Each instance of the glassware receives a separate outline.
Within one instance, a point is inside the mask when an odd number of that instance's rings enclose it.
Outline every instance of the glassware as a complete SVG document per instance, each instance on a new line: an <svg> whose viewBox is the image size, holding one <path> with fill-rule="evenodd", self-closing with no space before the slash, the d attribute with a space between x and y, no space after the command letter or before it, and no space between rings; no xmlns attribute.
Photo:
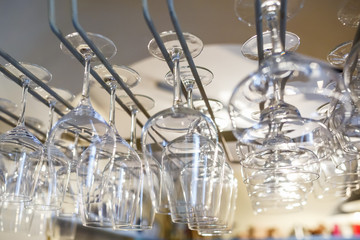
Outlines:
<svg viewBox="0 0 360 240"><path fill-rule="evenodd" d="M255 18L254 1L252 0L234 0L234 8L236 15L240 21L244 22L245 23L249 26L255 26ZM305 1L303 0L292 0L287 2L287 20L288 20L294 17L303 7ZM261 0L262 5L272 5L276 4L279 5L281 1L277 0Z"/></svg>
<svg viewBox="0 0 360 240"><path fill-rule="evenodd" d="M342 155L346 154L346 157L337 157L334 162L339 170L349 173L347 168L353 168L352 170L356 171L359 163L358 151L359 147L359 135L357 132L359 125L358 121L360 117L359 110L359 88L358 84L359 72L359 57L358 55L360 51L359 42L352 49L346 60L344 68L344 80L347 91L351 96L351 100L348 101L351 105L351 113L346 113L345 105L337 104L334 110L331 114L329 123L331 130L332 130L336 140L339 144L341 151L343 151Z"/></svg>
<svg viewBox="0 0 360 240"><path fill-rule="evenodd" d="M154 201L155 197L154 194L159 194L159 185L154 186L153 182L159 183L160 171L160 167L158 163L152 159L147 159L150 161L147 163L144 158L142 152L137 149L136 140L137 142L136 133L136 126L138 107L129 96L124 95L119 97L125 105L131 110L131 123L130 146L136 151L140 158L142 162L143 172L143 178L141 183L141 187L136 213L133 221L129 226L125 226L117 229L123 230L134 231L141 231L145 230L152 229L154 221L155 215L155 205ZM136 98L142 105L146 110L151 110L154 106L154 100L148 96L137 94L133 94Z"/></svg>
<svg viewBox="0 0 360 240"><path fill-rule="evenodd" d="M83 224L94 227L110 227L117 229L131 224L136 213L139 195L141 190L142 174L143 170L141 160L136 152L118 133L115 124L115 94L118 84L116 80L110 77L104 66L98 65L95 69L99 75L109 86L111 91L109 124L115 137L111 134L104 137L98 142L89 146L82 155L81 161L78 167L78 174L79 184L84 191L86 197L82 197L82 201L85 210L82 213ZM118 66L117 71L122 75L131 76L132 79L139 79L139 76L129 69L124 67L120 68ZM99 151L96 162L103 162L107 164L97 166L93 166L92 154L93 148ZM93 171L94 182L89 182L88 171Z"/></svg>
<svg viewBox="0 0 360 240"><path fill-rule="evenodd" d="M127 86L128 88L132 88L139 84L141 80L141 78L139 74L133 69L126 66L120 65L122 66L116 65L112 65L113 70L117 73L122 80ZM110 81L116 81L114 77L110 74L106 67L102 64L100 64L96 66L95 65L94 70L99 74L97 75L101 76L104 82L107 83ZM120 85L118 83L117 85L117 90L121 90L122 89ZM91 81L95 81L94 77L90 77Z"/></svg>
<svg viewBox="0 0 360 240"><path fill-rule="evenodd" d="M280 12L280 0L261 0L261 6L262 16L266 21L269 31L263 32L263 42L264 56L266 57L277 51L278 52L280 47L276 39L280 39L279 34L279 26ZM247 0L235 0L235 10L236 14L241 21L248 23L249 26L254 25L254 20L256 19L254 15L255 12L254 7L255 1ZM252 60L258 60L257 43L257 38L258 37L254 36L246 41L243 45L241 50L244 56ZM296 34L289 32L285 32L285 51L295 51L298 47L300 43L300 38ZM297 0L295 1L290 1L287 5L287 18L296 14L303 6L304 0ZM248 17L250 14L251 18Z"/></svg>
<svg viewBox="0 0 360 240"><path fill-rule="evenodd" d="M219 131L223 131L229 124L229 121L228 117L222 116L224 108L223 104L218 100L214 99L208 99L208 101L213 112L215 116L215 122L218 127ZM193 100L193 106L195 110L197 110L210 117L210 115L207 107L204 100L200 99L195 99L197 100ZM226 112L226 116L228 116Z"/></svg>
<svg viewBox="0 0 360 240"><path fill-rule="evenodd" d="M241 50L242 54L247 58L251 60L258 60L257 38L257 36L255 35L249 39L242 45ZM285 45L285 51L288 52L295 52L298 48L300 44L300 38L295 34L290 32L286 32L285 39L286 44ZM273 47L270 30L265 32L263 32L263 46L264 56L265 58L271 55L273 50Z"/></svg>
<svg viewBox="0 0 360 240"><path fill-rule="evenodd" d="M228 210L229 208L228 213L222 213L222 221L220 220L223 224L207 227L207 225L202 226L201 228L197 230L200 236L218 236L232 233L233 228L234 226L236 207L236 203L238 192L238 183L236 178L233 178L230 184L231 190L231 197L230 202L226 202L229 204Z"/></svg>
<svg viewBox="0 0 360 240"><path fill-rule="evenodd" d="M216 218L211 220L212 219L206 219L209 221L203 221L195 216L195 220L188 223L189 229L194 230L207 230L226 229L226 222L228 219L231 207L231 199L233 192L233 185L232 187L234 175L233 170L228 163L224 162L224 177L222 182L218 182L214 184L221 184L221 194L219 212ZM213 201L218 200L216 196L212 198ZM194 186L194 182L189 184Z"/></svg>
<svg viewBox="0 0 360 240"><path fill-rule="evenodd" d="M332 50L330 52L327 56L327 61L332 65L341 69L343 68L346 60L349 54L352 47L352 41L347 41L342 43L337 46Z"/></svg>
<svg viewBox="0 0 360 240"><path fill-rule="evenodd" d="M219 214L220 202L224 172L224 164L225 158L221 148L210 139L197 133L189 132L189 133L174 140L168 143L163 153L162 162L163 175L168 197L172 221L176 223L206 222L216 220Z"/></svg>
<svg viewBox="0 0 360 240"><path fill-rule="evenodd" d="M184 55L175 32L165 32L160 35L167 49L174 64L174 95L172 107L159 112L148 119L143 128L141 138L143 154L146 161L153 161L154 158L162 168L160 182L155 184L159 184L161 190L159 195L156 200L156 212L168 214L170 212L167 193L168 193L165 184L171 184L163 179L166 175L163 164L163 151L169 143L178 138L183 136L188 133L190 128L194 129L204 123L200 129L199 134L207 132L217 133L215 126L211 119L199 112L184 106L183 105L180 93L180 61L184 59ZM190 34L184 33L189 48L193 58L196 57L201 51L203 47L201 40ZM148 45L149 52L158 59L165 60L153 38ZM215 145L218 143L217 135L211 136Z"/></svg>
<svg viewBox="0 0 360 240"><path fill-rule="evenodd" d="M91 104L89 96L89 84L90 62L94 62L98 61L91 49L83 40L78 33L73 33L66 36L66 38L83 57L85 62L83 86L81 99L77 107L72 110L57 121L49 135L48 142L48 154L51 158L54 154L55 147L64 154L69 165L68 174L68 181L64 198L62 205L61 214L72 216L79 213L79 197L80 189L78 186L76 171L81 157L86 161L85 156L81 153L91 145L93 150L96 150L96 143L100 142L105 137L112 133L112 130L101 115L95 111ZM104 55L108 59L112 57L116 52L116 47L110 39L98 34L88 33L88 36ZM69 54L69 52L62 43L60 46L65 53Z"/></svg>
<svg viewBox="0 0 360 240"><path fill-rule="evenodd" d="M34 197L29 207L38 211L54 211L60 209L65 191L68 174L68 163L64 154L56 148L51 149L52 156L48 155L49 150L47 148L53 145L44 144L44 154L43 161L40 167L40 172L36 184L34 192ZM42 97L48 101L49 107L49 118L48 129L46 133L46 142L48 138L53 125L55 107L65 110L65 107L61 104L57 102L55 98L42 89L36 90ZM54 91L65 100L68 101L72 100L74 97L69 91L62 89L52 87L53 92Z"/></svg>
<svg viewBox="0 0 360 240"><path fill-rule="evenodd" d="M187 103L189 108L194 108L193 103L193 89L197 89L197 85L190 68L189 66L182 66L180 69L180 78L187 92ZM203 67L197 66L196 67L197 71L199 75L201 82L203 86L210 84L214 77L213 73L209 70ZM169 85L173 86L174 84L174 76L173 74L170 70L165 76L165 80Z"/></svg>
<svg viewBox="0 0 360 240"><path fill-rule="evenodd" d="M36 85L26 76L12 65L8 64L4 67L6 67L9 72L18 77L23 81L22 100L22 110L16 127L1 135L0 138L0 152L2 159L2 165L0 170L2 178L0 181L0 199L4 202L27 202L31 201L34 193L35 184L38 176L43 155L43 144L32 134L28 130L25 126L25 120L26 98L29 87L36 87ZM51 74L44 68L34 64L21 63L21 65L44 82L49 82L51 79Z"/></svg>

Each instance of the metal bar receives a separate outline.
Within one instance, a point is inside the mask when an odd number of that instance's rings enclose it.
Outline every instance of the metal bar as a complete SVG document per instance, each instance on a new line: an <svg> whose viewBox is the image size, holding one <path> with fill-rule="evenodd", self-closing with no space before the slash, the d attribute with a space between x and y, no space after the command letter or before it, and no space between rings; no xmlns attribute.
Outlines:
<svg viewBox="0 0 360 240"><path fill-rule="evenodd" d="M227 151L227 147L224 139L222 136L220 131L215 121L215 117L211 107L209 103L209 101L202 84L195 65L190 52L177 18L176 13L174 7L173 0L167 0L170 17L171 19L179 40L191 70L194 77L199 90L207 108L212 120L215 124L220 140L224 148L225 154L229 160L231 156L229 151Z"/></svg>
<svg viewBox="0 0 360 240"><path fill-rule="evenodd" d="M287 0L281 0L280 13L280 39L283 47L285 50L286 38L286 33L287 15Z"/></svg>
<svg viewBox="0 0 360 240"><path fill-rule="evenodd" d="M354 47L354 45L356 45L359 41L360 43L360 22L359 22L356 33L355 34L353 41L352 47Z"/></svg>
<svg viewBox="0 0 360 240"><path fill-rule="evenodd" d="M38 85L44 89L44 90L50 94L59 102L66 106L67 108L72 109L73 109L73 106L66 101L54 91L28 70L19 63L18 61L11 57L11 56L1 49L0 50L0 56L1 56L10 63L16 68Z"/></svg>
<svg viewBox="0 0 360 240"><path fill-rule="evenodd" d="M159 34L154 25L149 12L148 5L148 1L146 0L142 0L142 4L143 14L145 20L147 24L149 29L153 36L168 66L171 72L173 72L173 69L174 65L172 60ZM181 89L184 96L187 100L187 98L186 90L183 83L181 81Z"/></svg>
<svg viewBox="0 0 360 240"><path fill-rule="evenodd" d="M84 67L85 62L82 56L71 44L64 36L61 31L57 26L56 22L55 7L55 0L49 0L49 21L50 27L52 31L70 52ZM91 68L90 72L91 74L102 87L110 94L111 92L110 88L108 86L95 71ZM129 116L131 116L131 112L129 108L116 96L116 101L124 110ZM138 120L137 119L137 124L141 127L143 127L143 124Z"/></svg>
<svg viewBox="0 0 360 240"><path fill-rule="evenodd" d="M136 98L131 91L123 81L119 75L114 71L112 67L94 43L88 38L86 33L80 24L78 20L77 0L72 0L72 19L73 25L76 30L86 43L107 69L109 72L116 80L122 88L142 112L149 119L150 115L147 111L142 105Z"/></svg>
<svg viewBox="0 0 360 240"><path fill-rule="evenodd" d="M263 37L262 20L261 1L262 0L255 0L254 4L255 14L256 31L257 41L258 60L259 64L259 66L264 59L263 42Z"/></svg>

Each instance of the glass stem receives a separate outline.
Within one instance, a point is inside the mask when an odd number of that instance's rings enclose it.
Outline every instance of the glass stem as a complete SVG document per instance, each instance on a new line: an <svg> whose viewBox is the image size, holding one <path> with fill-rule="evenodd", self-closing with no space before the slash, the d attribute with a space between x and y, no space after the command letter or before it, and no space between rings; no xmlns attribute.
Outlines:
<svg viewBox="0 0 360 240"><path fill-rule="evenodd" d="M54 108L56 103L57 102L53 100L49 100L49 124L48 129L46 135L46 139L48 139L49 135L53 125L53 124Z"/></svg>
<svg viewBox="0 0 360 240"><path fill-rule="evenodd" d="M283 91L281 87L281 82L282 80L278 78L277 78L273 80L274 90L274 103L278 103L283 101Z"/></svg>
<svg viewBox="0 0 360 240"><path fill-rule="evenodd" d="M272 44L273 48L272 49L272 53L282 53L284 50L284 46L283 46L281 41L279 28L278 17L279 8L273 6L271 10L266 10L266 19L268 27L270 31Z"/></svg>
<svg viewBox="0 0 360 240"><path fill-rule="evenodd" d="M90 63L93 55L90 53L88 53L84 55L85 62L84 73L83 85L82 92L82 98L80 102L82 104L89 104L89 87L90 83L89 79L90 71Z"/></svg>
<svg viewBox="0 0 360 240"><path fill-rule="evenodd" d="M115 103L116 93L115 95L116 89L116 84L111 83L110 86L110 108L109 123L111 127L115 126Z"/></svg>
<svg viewBox="0 0 360 240"><path fill-rule="evenodd" d="M131 110L131 130L130 141L130 145L133 149L137 149L136 144L136 124L138 108L137 110L136 107L132 107Z"/></svg>
<svg viewBox="0 0 360 240"><path fill-rule="evenodd" d="M22 109L21 114L18 120L17 126L24 126L25 124L25 115L26 103L26 99L30 82L30 81L27 77L23 76L19 77L23 80L22 91L22 98L21 103Z"/></svg>
<svg viewBox="0 0 360 240"><path fill-rule="evenodd" d="M174 65L173 71L174 79L174 90L173 95L174 93L173 100L173 106L177 107L177 106L181 105L182 102L181 97L181 88L180 83L181 85L180 72L180 51L176 51L172 54L172 58Z"/></svg>
<svg viewBox="0 0 360 240"><path fill-rule="evenodd" d="M193 92L192 88L188 88L187 91L187 103L189 108L194 109L193 102Z"/></svg>

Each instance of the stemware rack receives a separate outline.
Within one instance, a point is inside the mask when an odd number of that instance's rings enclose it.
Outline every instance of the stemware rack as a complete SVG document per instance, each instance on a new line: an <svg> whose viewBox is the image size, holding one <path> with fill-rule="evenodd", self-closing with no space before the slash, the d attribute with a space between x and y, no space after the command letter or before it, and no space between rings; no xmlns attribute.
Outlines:
<svg viewBox="0 0 360 240"><path fill-rule="evenodd" d="M136 105L146 118L150 118L150 115L134 95L121 78L113 69L111 65L94 43L88 37L85 31L78 20L78 15L77 0L71 0L71 14L73 27L92 50L97 57ZM215 118L206 93L202 84L189 50L178 21L175 10L173 0L167 0L170 17L187 60L201 95L208 109L209 114L213 121ZM0 56L10 63L27 76L36 84L45 90L49 94L65 107L70 110L74 108L69 102L65 100L49 87L25 68L14 58L0 48ZM56 7L55 0L48 0L48 4L49 24L52 31L59 40L80 63L84 66L85 62L81 55L62 34L61 29L57 26L56 15ZM142 9L144 17L148 27L156 41L167 63L170 70L173 71L173 64L167 51L156 29L149 12L147 0L142 0ZM11 80L21 87L22 81L7 70L4 66L0 65L0 71ZM95 71L91 68L90 73L99 84L110 94L110 88ZM224 137L218 129L219 134L219 138L223 146L228 159L232 159L231 154L225 141ZM29 89L30 94L42 103L48 106L48 101L34 90ZM116 96L116 101L127 114L131 117L131 110ZM25 123L29 128L39 134L44 140L45 134L30 123ZM0 111L13 119L17 119L17 116L4 108L0 107ZM55 111L59 116L63 116L65 112L55 105ZM7 124L14 126L12 122L4 117L0 116L0 120ZM144 124L137 119L138 126L142 128ZM185 90L182 86L183 94Z"/></svg>

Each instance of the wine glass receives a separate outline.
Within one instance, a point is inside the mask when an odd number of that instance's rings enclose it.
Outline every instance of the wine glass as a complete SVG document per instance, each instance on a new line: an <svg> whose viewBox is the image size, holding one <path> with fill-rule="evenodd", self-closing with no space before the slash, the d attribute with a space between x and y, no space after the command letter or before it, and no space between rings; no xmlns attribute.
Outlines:
<svg viewBox="0 0 360 240"><path fill-rule="evenodd" d="M139 74L133 69L126 66L120 65L122 66L116 65L112 65L112 69L116 72L125 84L126 84L128 88L132 88L139 84L141 80L141 78ZM96 66L95 65L94 69L103 80L106 83L113 82L113 84L116 84L116 90L121 90L122 88L118 83L117 85L115 78L111 75L107 69L103 64L100 64ZM92 76L90 79L91 81L95 81L95 80Z"/></svg>
<svg viewBox="0 0 360 240"><path fill-rule="evenodd" d="M79 213L79 194L80 190L78 186L76 172L82 152L93 143L98 142L104 137L112 133L112 129L100 114L92 107L89 96L89 83L90 63L98 60L88 45L83 40L78 33L73 33L66 36L66 38L72 45L83 57L85 61L84 68L84 72L83 87L80 101L78 105L68 113L59 119L54 126L51 131L48 138L48 156L52 157L56 152L54 154L54 149L58 149L59 151L63 152L69 165L68 174L68 181L64 198L62 205L61 214L71 216ZM111 58L116 52L116 48L114 44L110 39L98 34L88 33L88 36L100 50L107 59ZM63 44L59 44L64 53L70 54ZM94 144L92 149L94 150Z"/></svg>
<svg viewBox="0 0 360 240"><path fill-rule="evenodd" d="M242 54L247 58L251 60L255 60L255 61L259 60L258 56L257 41L257 36L255 35L247 40L242 46L241 49ZM300 37L295 34L296 33L289 32L287 31L285 35L285 51L288 52L295 52L298 48L300 44ZM263 32L263 48L264 56L265 58L271 55L273 51L272 37L270 31L265 31L267 32Z"/></svg>
<svg viewBox="0 0 360 240"><path fill-rule="evenodd" d="M130 109L131 113L131 127L130 140L129 145L135 150L139 156L142 162L143 170L143 179L141 183L141 188L139 197L138 201L138 205L135 216L133 222L129 226L125 226L117 229L134 231L140 231L150 229L152 228L155 216L155 206L154 201L155 197L154 194L159 194L159 185L154 186L152 182L159 183L160 175L160 168L159 163L152 159L149 159L149 162L146 162L141 151L138 150L136 143L136 123L137 119L138 107L129 96L123 95L119 97L125 105ZM154 106L154 100L147 96L139 94L133 94L146 110L151 110Z"/></svg>
<svg viewBox="0 0 360 240"><path fill-rule="evenodd" d="M238 182L236 178L232 178L231 182L228 184L230 184L231 192L231 197L230 201L225 202L229 205L228 210L229 211L221 214L222 218L222 219L217 220L223 224L215 224L215 226L211 226L209 227L206 225L201 226L201 228L197 230L200 236L216 236L233 233L232 232L234 226L235 218L236 206L236 202L238 194Z"/></svg>
<svg viewBox="0 0 360 240"><path fill-rule="evenodd" d="M43 161L40 167L40 172L35 187L33 200L28 207L36 210L37 211L54 211L60 209L62 200L65 192L66 182L68 174L68 163L64 154L56 148L51 149L52 156L48 155L49 150L47 148L53 145L44 144L44 154ZM49 118L48 129L46 133L46 142L48 138L53 125L54 117L54 111L55 107L64 110L67 108L60 103L50 94L42 88L36 91L36 92L49 102ZM68 90L52 87L50 88L66 101L70 101L75 97Z"/></svg>
<svg viewBox="0 0 360 240"><path fill-rule="evenodd" d="M219 213L220 201L224 171L224 154L218 143L214 143L210 138L191 131L190 132L169 142L165 148L162 155L162 165L163 175L168 197L172 221L176 223L207 222L216 220Z"/></svg>
<svg viewBox="0 0 360 240"><path fill-rule="evenodd" d="M182 66L180 69L180 78L187 92L187 103L189 108L194 108L193 103L193 89L197 89L197 85L190 68L190 66ZM213 73L208 69L203 67L197 66L196 67L198 74L201 82L203 86L208 86L206 85L210 84L214 77ZM165 80L169 85L173 86L174 84L174 76L173 74L170 70L165 76Z"/></svg>
<svg viewBox="0 0 360 240"><path fill-rule="evenodd" d="M154 158L161 167L160 189L160 193L156 200L156 213L162 213L169 214L170 212L168 200L166 195L165 182L163 178L165 173L162 165L163 151L170 142L175 139L183 136L188 132L189 128L194 128L202 122L206 122L199 132L210 132L217 133L214 123L205 115L195 110L188 108L183 105L180 93L180 68L179 64L185 57L180 45L179 41L175 32L163 32L160 36L174 64L174 94L172 107L168 108L157 113L147 120L143 128L141 137L142 149L145 160L151 162ZM196 57L201 51L203 47L201 40L187 32L184 35L193 58ZM155 57L159 59L164 60L159 48L153 38L148 45L149 52ZM212 137L213 142L218 143L217 135Z"/></svg>
<svg viewBox="0 0 360 240"><path fill-rule="evenodd" d="M343 69L346 59L348 56L352 47L353 42L351 41L347 41L340 44L330 51L330 52L327 56L327 61L332 65L335 67Z"/></svg>
<svg viewBox="0 0 360 240"><path fill-rule="evenodd" d="M217 219L212 220L208 219L210 221L202 221L198 218L194 218L201 221L192 221L188 223L189 229L194 230L207 230L226 229L226 222L229 216L230 211L231 207L231 197L233 193L233 188L232 184L233 184L234 175L233 170L228 163L224 162L224 177L222 182L218 182L217 184L222 184L221 189L220 208L218 216L217 214ZM216 197L211 200L218 200Z"/></svg>
<svg viewBox="0 0 360 240"><path fill-rule="evenodd" d="M37 87L30 79L11 64L7 64L6 67L8 71L23 81L22 100L21 99L22 110L16 127L1 135L0 138L0 152L2 160L1 172L3 177L1 182L0 199L4 202L13 202L18 203L31 201L33 196L36 180L37 179L42 161L43 153L43 144L32 134L28 130L25 126L25 120L26 98L29 87ZM25 68L42 81L48 83L51 79L51 74L44 68L34 64L24 63L19 63Z"/></svg>
<svg viewBox="0 0 360 240"><path fill-rule="evenodd" d="M261 3L261 9L263 17L266 21L269 31L263 32L263 42L264 56L266 57L270 55L275 52L279 52L280 48L279 39L280 41L279 32L279 26L280 4L279 0L271 1L273 0L262 0ZM254 1L246 0L235 0L235 10L236 14L240 20L247 23L251 26L255 23L254 8ZM258 60L257 41L257 36L253 36L253 37L246 41L243 45L241 50L244 56L252 60ZM285 32L285 51L296 51L300 43L300 38L296 34L289 32ZM297 0L295 1L289 1L287 8L287 18L294 16L303 6L304 0ZM251 17L249 20L249 15Z"/></svg>
<svg viewBox="0 0 360 240"><path fill-rule="evenodd" d="M131 224L137 208L137 201L141 190L140 186L142 181L142 166L140 158L133 148L118 134L115 124L115 94L118 84L116 80L110 76L103 65L99 65L94 68L102 79L107 83L110 88L110 109L109 124L116 137L114 139L113 134L100 139L100 141L90 145L83 153L78 168L78 178L82 193L82 202L84 209L82 212L83 224L94 227L110 227L117 229ZM118 67L117 70L120 76L128 76L125 81L129 80L129 84L134 80L138 80L140 77L128 68L124 67ZM91 155L94 148L100 151L96 157L99 166L94 166ZM93 172L93 182L89 182L88 171ZM107 162L106 159L112 159ZM102 161L105 164L101 165Z"/></svg>
<svg viewBox="0 0 360 240"><path fill-rule="evenodd" d="M241 21L245 23L249 26L255 26L255 18L254 1L252 0L234 0L234 8L237 18ZM303 8L305 0L292 0L287 2L287 9L286 14L287 20L288 20L294 17ZM261 0L262 5L269 4L277 4L275 5L281 4L279 0L272 1L274 0Z"/></svg>

